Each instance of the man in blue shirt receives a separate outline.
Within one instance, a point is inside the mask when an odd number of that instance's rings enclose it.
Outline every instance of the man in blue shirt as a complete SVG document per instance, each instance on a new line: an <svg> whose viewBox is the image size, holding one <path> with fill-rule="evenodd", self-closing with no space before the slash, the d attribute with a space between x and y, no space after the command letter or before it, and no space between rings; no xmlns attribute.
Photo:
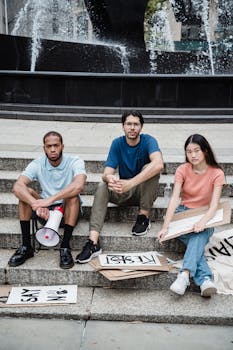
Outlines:
<svg viewBox="0 0 233 350"><path fill-rule="evenodd" d="M34 253L31 243L30 232L30 220L32 215L32 211L36 211L37 216L46 222L49 217L49 209L56 204L62 204L65 210L64 215L64 233L60 248L60 267L64 269L71 268L74 264L73 258L71 253L70 242L74 228L77 222L80 208L80 193L83 189L86 181L86 174L84 162L76 156L64 155L63 152L64 146L62 137L57 131L50 131L44 136L43 141L44 155L32 161L18 178L13 188L13 192L19 200L19 217L22 235L22 244L13 255L8 262L9 266L17 266L22 264L29 258L33 257ZM42 190L40 194L28 186L33 180L37 180Z"/></svg>
<svg viewBox="0 0 233 350"><path fill-rule="evenodd" d="M150 227L149 215L151 208L158 194L158 189L159 177L164 165L161 152L156 139L148 134L140 134L144 123L144 119L139 111L129 111L122 114L122 127L125 135L117 138L112 142L105 166L102 178L104 183L100 183L96 192L91 213L89 238L81 253L77 255L76 262L81 263L87 262L102 252L99 242L99 235L102 229L109 202L114 203L120 206L133 205L139 206L139 212L135 224L132 229L132 235L145 235ZM117 168L119 173L119 177L115 175Z"/></svg>

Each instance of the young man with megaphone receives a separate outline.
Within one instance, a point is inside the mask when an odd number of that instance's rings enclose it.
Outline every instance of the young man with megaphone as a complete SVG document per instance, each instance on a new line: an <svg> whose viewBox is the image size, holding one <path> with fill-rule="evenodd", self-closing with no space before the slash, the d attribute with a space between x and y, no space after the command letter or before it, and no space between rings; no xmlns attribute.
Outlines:
<svg viewBox="0 0 233 350"><path fill-rule="evenodd" d="M84 162L80 157L63 154L64 145L62 137L58 132L50 131L43 136L43 143L44 155L34 160L27 166L14 185L13 192L19 200L19 217L22 235L22 244L16 251L10 259L8 264L13 267L21 265L28 259L34 256L34 251L31 244L30 227L30 221L32 216L32 212L35 211L38 218L43 219L46 224L44 229L40 236L44 235L45 239L50 237L50 233L46 230L48 225L50 231L56 231L59 225L61 216L63 215L63 210L59 209L60 213L51 215L51 209L62 207L64 210L64 232L60 247L60 268L67 269L73 267L74 263L73 258L71 253L70 242L74 228L77 222L80 209L80 194L84 187L86 180L86 174ZM35 180L39 182L41 189L41 194L39 194L28 185ZM60 217L56 219L56 215L60 215Z"/></svg>

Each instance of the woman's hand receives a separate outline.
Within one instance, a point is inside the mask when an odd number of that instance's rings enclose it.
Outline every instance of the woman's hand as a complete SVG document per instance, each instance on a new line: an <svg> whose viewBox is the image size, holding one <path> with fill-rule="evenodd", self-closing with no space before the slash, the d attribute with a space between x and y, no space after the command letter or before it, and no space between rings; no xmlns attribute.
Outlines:
<svg viewBox="0 0 233 350"><path fill-rule="evenodd" d="M198 221L198 222L194 224L193 228L193 232L197 232L196 233L203 231L206 227L205 228L206 223L203 221L202 220Z"/></svg>
<svg viewBox="0 0 233 350"><path fill-rule="evenodd" d="M168 229L164 228L162 228L158 233L157 238L161 243L161 239L165 237L168 233Z"/></svg>

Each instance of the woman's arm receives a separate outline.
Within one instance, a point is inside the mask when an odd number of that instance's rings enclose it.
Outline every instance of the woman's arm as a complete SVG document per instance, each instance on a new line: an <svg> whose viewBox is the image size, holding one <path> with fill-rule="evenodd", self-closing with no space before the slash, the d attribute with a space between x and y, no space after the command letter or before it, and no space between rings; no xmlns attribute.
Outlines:
<svg viewBox="0 0 233 350"><path fill-rule="evenodd" d="M206 223L215 215L217 209L221 196L223 185L218 185L220 186L215 186L213 192L212 197L208 211L206 213L201 220L196 223L193 228L193 231L196 232L200 232L204 230L205 228Z"/></svg>
<svg viewBox="0 0 233 350"><path fill-rule="evenodd" d="M167 210L165 216L162 228L159 232L157 237L159 241L160 240L168 233L168 227L170 222L179 203L179 200L182 187L182 184L175 182L171 198L169 202Z"/></svg>

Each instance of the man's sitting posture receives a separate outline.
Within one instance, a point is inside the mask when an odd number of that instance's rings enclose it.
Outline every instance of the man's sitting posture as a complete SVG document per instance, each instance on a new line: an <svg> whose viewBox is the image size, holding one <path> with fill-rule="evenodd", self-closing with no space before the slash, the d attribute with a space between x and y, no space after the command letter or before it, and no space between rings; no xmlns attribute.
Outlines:
<svg viewBox="0 0 233 350"><path fill-rule="evenodd" d="M117 138L112 142L105 166L104 172L102 178L104 183L100 183L96 192L91 214L89 239L82 251L76 258L76 262L83 263L90 261L94 257L100 254L101 250L99 242L99 235L103 226L109 202L122 206L132 205L139 206L139 210L136 222L132 229L132 235L145 235L150 227L149 213L154 201L157 197L160 172L163 168L163 159L157 142L155 138L147 134L140 134L144 123L144 119L139 111L129 111L122 114L122 127L125 135ZM119 178L115 174L117 167L119 171Z"/></svg>

